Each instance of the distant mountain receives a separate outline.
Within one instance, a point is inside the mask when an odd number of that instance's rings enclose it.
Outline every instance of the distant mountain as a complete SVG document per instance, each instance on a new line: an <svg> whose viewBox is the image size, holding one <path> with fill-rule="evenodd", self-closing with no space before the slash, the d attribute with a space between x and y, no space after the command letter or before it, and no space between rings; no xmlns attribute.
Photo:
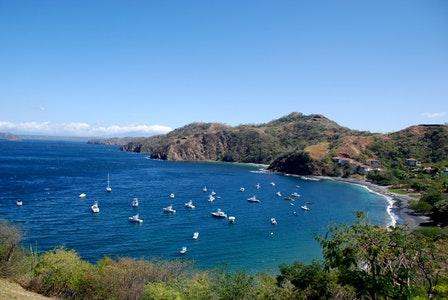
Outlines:
<svg viewBox="0 0 448 300"><path fill-rule="evenodd" d="M19 136L9 133L6 133L0 132L0 140L17 141L21 140L20 139Z"/></svg>
<svg viewBox="0 0 448 300"><path fill-rule="evenodd" d="M145 138L133 137L126 137L122 138L114 137L112 138L97 138L91 139L86 142L89 144L93 144L112 145L116 145L121 146L126 145L132 142L137 142Z"/></svg>
<svg viewBox="0 0 448 300"><path fill-rule="evenodd" d="M335 161L335 157L345 158L355 167L366 168L365 163L370 159L378 160L381 167L388 167L398 162L403 163L406 158L413 157L424 162L435 162L444 160L448 155L448 127L444 125L417 125L394 133L384 134L353 130L341 126L324 116L316 114L306 115L295 112L267 123L242 125L234 127L219 123L193 123L174 130L167 134L133 140L120 148L125 151L144 152L156 159L197 161L203 160L256 163L269 164L271 169L295 174L340 175L340 164Z"/></svg>

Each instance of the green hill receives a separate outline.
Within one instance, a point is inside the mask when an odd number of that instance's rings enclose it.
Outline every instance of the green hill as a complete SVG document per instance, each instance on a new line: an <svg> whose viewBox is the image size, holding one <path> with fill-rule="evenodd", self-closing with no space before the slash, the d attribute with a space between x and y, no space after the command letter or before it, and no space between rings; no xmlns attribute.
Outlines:
<svg viewBox="0 0 448 300"><path fill-rule="evenodd" d="M133 141L122 146L122 150L149 153L153 159L195 161L204 160L269 164L272 170L304 175L322 175L339 176L368 170L369 159L377 159L379 164L373 167L389 168L404 165L407 158L414 158L424 163L443 164L448 156L448 130L446 125L419 125L389 134L382 134L353 130L343 127L323 116L316 114L306 115L295 112L281 118L263 124L247 124L234 127L218 123L193 123L174 130L167 134ZM343 165L333 159L335 157L347 158L347 164Z"/></svg>

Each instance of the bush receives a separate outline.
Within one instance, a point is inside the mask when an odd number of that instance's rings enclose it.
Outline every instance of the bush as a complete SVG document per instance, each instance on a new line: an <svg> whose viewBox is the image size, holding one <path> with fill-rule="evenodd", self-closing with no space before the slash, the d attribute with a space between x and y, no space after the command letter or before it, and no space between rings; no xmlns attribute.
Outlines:
<svg viewBox="0 0 448 300"><path fill-rule="evenodd" d="M30 284L32 289L40 293L51 296L56 296L79 297L86 294L91 288L87 275L92 272L93 266L87 262L82 260L76 252L72 250L66 250L62 248L59 248L52 251L46 252L39 257L39 261L34 269L34 278Z"/></svg>
<svg viewBox="0 0 448 300"><path fill-rule="evenodd" d="M219 273L213 281L212 288L216 293L217 298L222 299L255 299L255 285L254 278L251 276L241 272L237 273Z"/></svg>
<svg viewBox="0 0 448 300"><path fill-rule="evenodd" d="M98 263L98 271L95 280L95 288L100 296L105 299L140 299L143 295L146 283L154 283L169 282L180 278L184 275L186 270L190 267L190 263L178 261L168 262L169 261L157 262L142 260L136 260L128 258L123 258L116 261L109 258L105 258ZM160 285L150 286L150 289L161 289Z"/></svg>
<svg viewBox="0 0 448 300"><path fill-rule="evenodd" d="M143 299L146 300L179 300L183 299L180 292L179 292L177 288L173 287L166 283L157 282L155 283L149 283L145 285L144 290Z"/></svg>
<svg viewBox="0 0 448 300"><path fill-rule="evenodd" d="M20 230L5 221L0 221L0 277L11 278L22 281L30 272L34 266L35 256L32 251L29 253L20 246L20 242L22 238L22 234Z"/></svg>
<svg viewBox="0 0 448 300"><path fill-rule="evenodd" d="M316 262L306 265L300 262L298 262L291 265L282 265L280 268L280 274L277 278L280 285L287 280L292 283L299 292L301 294L307 299L317 299L328 298L331 294L331 289L332 279L330 275L323 267L320 263Z"/></svg>
<svg viewBox="0 0 448 300"><path fill-rule="evenodd" d="M426 202L420 200L410 206L411 209L419 213L423 214L427 214L431 213L433 209L432 205Z"/></svg>

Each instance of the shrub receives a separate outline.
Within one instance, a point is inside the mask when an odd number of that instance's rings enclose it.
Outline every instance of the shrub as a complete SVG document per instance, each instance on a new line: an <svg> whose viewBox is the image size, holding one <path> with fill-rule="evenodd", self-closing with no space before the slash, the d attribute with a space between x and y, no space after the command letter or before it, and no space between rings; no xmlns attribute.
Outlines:
<svg viewBox="0 0 448 300"><path fill-rule="evenodd" d="M410 208L419 213L426 214L430 214L433 209L432 205L426 202L419 200L421 201L417 201L417 202L410 205Z"/></svg>
<svg viewBox="0 0 448 300"><path fill-rule="evenodd" d="M247 274L240 272L235 273L223 273L217 274L213 281L212 288L216 293L217 298L222 299L255 299L255 285L254 278Z"/></svg>
<svg viewBox="0 0 448 300"><path fill-rule="evenodd" d="M149 283L145 285L144 289L144 293L142 298L145 300L179 300L183 299L180 292L179 292L177 288L171 286L167 283L155 282L153 283Z"/></svg>
<svg viewBox="0 0 448 300"><path fill-rule="evenodd" d="M277 278L280 285L287 280L293 284L300 294L301 294L307 299L317 299L328 298L331 293L331 283L332 279L330 275L319 262L314 262L308 265L306 265L300 262L297 262L291 265L284 265L280 266L280 274Z"/></svg>
<svg viewBox="0 0 448 300"><path fill-rule="evenodd" d="M166 261L160 262L155 261L137 260L127 258L123 258L116 261L109 258L105 258L98 263L98 273L95 282L95 288L102 298L113 299L139 299L143 296L145 284L152 283L168 282L178 279L184 275L186 270L190 267L190 263L179 261L174 261L170 262ZM157 285L153 288L162 288Z"/></svg>
<svg viewBox="0 0 448 300"><path fill-rule="evenodd" d="M53 296L81 297L87 293L90 289L90 284L86 274L91 273L93 266L87 262L82 260L76 252L72 250L66 250L62 248L59 248L52 251L46 252L39 257L39 261L34 269L34 277L30 284L32 289L43 294Z"/></svg>

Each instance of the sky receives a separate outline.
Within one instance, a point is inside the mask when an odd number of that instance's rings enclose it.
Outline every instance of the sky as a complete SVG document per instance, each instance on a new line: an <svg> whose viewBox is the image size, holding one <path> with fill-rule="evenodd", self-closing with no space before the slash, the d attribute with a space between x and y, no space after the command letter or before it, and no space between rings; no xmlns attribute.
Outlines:
<svg viewBox="0 0 448 300"><path fill-rule="evenodd" d="M56 135L99 136L150 135L165 132L195 121L223 122L231 125L266 122L294 111L322 114L344 126L354 129L387 132L398 130L413 124L448 122L448 0L325 1L207 0L113 1L0 0L0 131Z"/></svg>

